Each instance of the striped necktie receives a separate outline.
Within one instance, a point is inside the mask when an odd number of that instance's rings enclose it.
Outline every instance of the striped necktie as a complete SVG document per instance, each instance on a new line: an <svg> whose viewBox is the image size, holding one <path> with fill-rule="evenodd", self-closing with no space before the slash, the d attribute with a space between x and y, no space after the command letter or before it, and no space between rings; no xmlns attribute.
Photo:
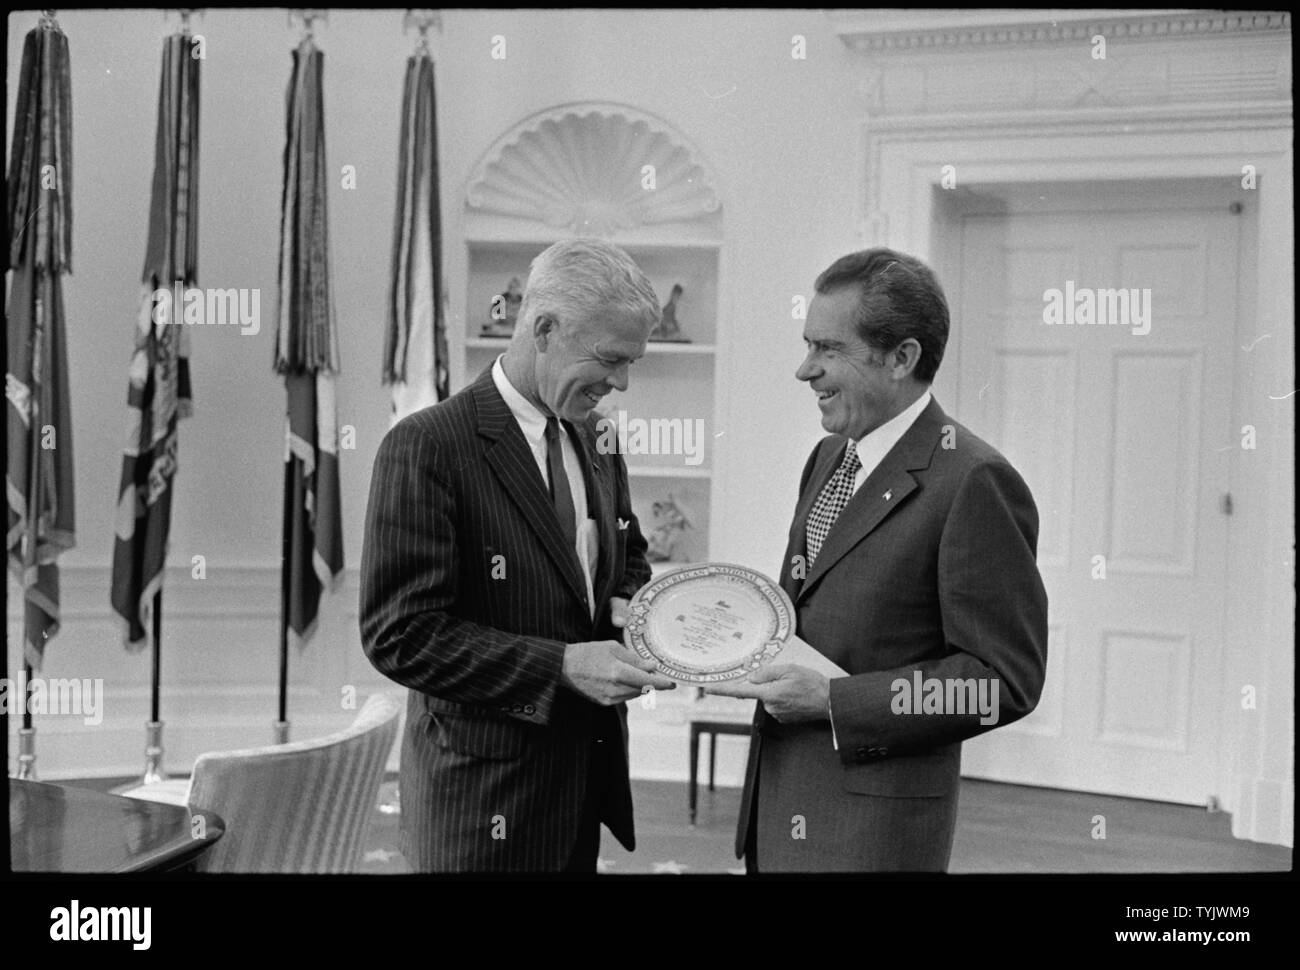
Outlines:
<svg viewBox="0 0 1300 970"><path fill-rule="evenodd" d="M850 442L842 462L820 493L808 517L806 524L807 566L811 568L832 526L853 495L855 476L861 465L855 442Z"/></svg>

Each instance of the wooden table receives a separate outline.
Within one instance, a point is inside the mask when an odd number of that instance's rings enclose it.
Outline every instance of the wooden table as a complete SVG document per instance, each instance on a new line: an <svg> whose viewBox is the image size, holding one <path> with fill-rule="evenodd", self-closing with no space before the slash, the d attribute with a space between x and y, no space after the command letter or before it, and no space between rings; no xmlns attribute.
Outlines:
<svg viewBox="0 0 1300 970"><path fill-rule="evenodd" d="M118 796L75 787L8 778L11 862L14 872L130 872L171 870L186 867L224 834L224 823L215 813Z"/></svg>

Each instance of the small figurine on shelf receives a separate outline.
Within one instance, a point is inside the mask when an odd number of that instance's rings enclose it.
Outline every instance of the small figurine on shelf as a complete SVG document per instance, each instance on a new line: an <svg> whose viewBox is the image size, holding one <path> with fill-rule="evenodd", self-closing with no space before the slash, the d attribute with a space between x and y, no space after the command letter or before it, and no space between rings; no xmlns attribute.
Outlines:
<svg viewBox="0 0 1300 970"><path fill-rule="evenodd" d="M507 338L512 336L522 300L521 284L518 277L511 277L505 292L494 297L492 301L490 320L481 328L481 336Z"/></svg>
<svg viewBox="0 0 1300 970"><path fill-rule="evenodd" d="M690 339L684 336L676 316L677 302L683 291L683 287L679 284L674 284L668 302L663 306L661 320L649 336L650 341L681 342L690 343Z"/></svg>
<svg viewBox="0 0 1300 970"><path fill-rule="evenodd" d="M670 494L667 499L653 504L652 509L657 525L647 537L646 559L651 562L685 561L680 558L682 541L686 530L693 528Z"/></svg>

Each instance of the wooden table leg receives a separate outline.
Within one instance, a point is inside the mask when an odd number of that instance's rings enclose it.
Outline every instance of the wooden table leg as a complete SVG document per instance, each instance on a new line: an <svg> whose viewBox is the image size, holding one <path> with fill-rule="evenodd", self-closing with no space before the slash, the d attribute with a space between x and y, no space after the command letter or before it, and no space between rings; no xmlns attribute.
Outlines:
<svg viewBox="0 0 1300 970"><path fill-rule="evenodd" d="M699 748L699 737L700 733L698 724L691 724L690 742L689 793L688 797L690 822L691 827L696 824L697 802L697 767Z"/></svg>
<svg viewBox="0 0 1300 970"><path fill-rule="evenodd" d="M710 733L710 754L709 777L709 784L708 788L710 792L715 791L715 778L716 752L718 741L718 733L715 731Z"/></svg>

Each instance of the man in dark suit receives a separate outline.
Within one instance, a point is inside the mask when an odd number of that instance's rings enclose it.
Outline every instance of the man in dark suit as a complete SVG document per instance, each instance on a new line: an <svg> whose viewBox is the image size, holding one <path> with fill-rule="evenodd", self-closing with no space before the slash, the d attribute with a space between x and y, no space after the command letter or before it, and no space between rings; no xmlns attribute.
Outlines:
<svg viewBox="0 0 1300 970"><path fill-rule="evenodd" d="M570 240L549 248L533 262L513 338L504 355L468 388L399 422L384 439L376 457L368 507L361 579L360 625L365 652L378 671L410 689L400 771L402 850L415 871L595 871L602 821L629 851L634 845L624 701L647 690L674 686L619 642L628 598L650 578L644 540L631 507L623 458L598 445L594 405L612 389L626 390L629 364L641 356L660 309L650 283L623 250L598 240Z"/></svg>
<svg viewBox="0 0 1300 970"><path fill-rule="evenodd" d="M795 375L816 393L823 428L831 434L813 449L803 472L780 583L796 605L798 635L849 675L829 678L808 667L776 664L755 673L750 683L716 691L758 698L736 846L751 871L826 871L947 870L954 832L962 740L1029 714L1039 700L1046 662L1047 598L1036 565L1037 511L1025 482L1001 454L945 414L929 392L948 336L948 309L938 281L921 261L885 248L843 256L818 277L804 332L807 355Z"/></svg>

